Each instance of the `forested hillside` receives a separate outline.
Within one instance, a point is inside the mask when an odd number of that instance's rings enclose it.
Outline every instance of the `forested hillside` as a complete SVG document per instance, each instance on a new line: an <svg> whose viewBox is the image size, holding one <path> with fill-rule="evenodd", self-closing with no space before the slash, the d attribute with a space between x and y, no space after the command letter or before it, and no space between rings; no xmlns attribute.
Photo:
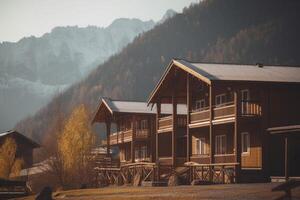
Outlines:
<svg viewBox="0 0 300 200"><path fill-rule="evenodd" d="M22 121L17 126L18 130L32 137L42 140L54 132L57 124L57 113L68 115L75 106L84 102L93 113L101 96L108 96L113 98L124 99L146 100L149 94L172 58L183 58L191 61L249 63L256 63L288 65L300 65L300 1L294 0L277 0L273 1L261 0L208 0L192 6L183 12L159 25L136 39L118 54L112 57L106 62L98 66L87 78L53 99L47 106L40 110L37 114Z"/></svg>

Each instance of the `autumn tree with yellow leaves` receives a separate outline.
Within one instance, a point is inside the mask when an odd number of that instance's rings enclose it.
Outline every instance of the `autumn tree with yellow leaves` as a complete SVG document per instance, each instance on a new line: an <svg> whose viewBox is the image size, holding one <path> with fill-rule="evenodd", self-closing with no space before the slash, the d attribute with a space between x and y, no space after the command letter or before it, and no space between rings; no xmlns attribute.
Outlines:
<svg viewBox="0 0 300 200"><path fill-rule="evenodd" d="M0 147L0 178L8 179L11 177L18 176L24 164L24 162L22 158L16 158L17 145L14 139L9 137L7 137L4 141L2 145Z"/></svg>
<svg viewBox="0 0 300 200"><path fill-rule="evenodd" d="M89 113L84 105L81 105L74 109L70 116L66 121L62 131L58 136L57 147L57 159L60 163L62 168L60 173L64 188L65 187L77 187L81 185L89 182L91 170L90 167L90 153L92 148L95 143L95 135L92 130L90 124Z"/></svg>

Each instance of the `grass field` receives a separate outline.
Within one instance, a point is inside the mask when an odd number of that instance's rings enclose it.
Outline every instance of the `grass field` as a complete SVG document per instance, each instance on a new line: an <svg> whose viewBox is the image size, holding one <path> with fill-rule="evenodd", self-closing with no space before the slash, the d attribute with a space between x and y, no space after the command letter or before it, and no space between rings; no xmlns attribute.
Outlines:
<svg viewBox="0 0 300 200"><path fill-rule="evenodd" d="M190 200L209 199L213 200L222 199L235 200L241 199L250 200L265 199L263 200L271 199L275 199L283 195L283 192L271 192L271 189L277 185L276 183L261 183L257 184L239 184L217 185L189 186L165 187L112 187L93 189L63 191L58 193L54 193L54 199L59 199L90 200L158 200L166 200L170 199L181 200ZM292 191L292 194L295 199L300 199L300 187ZM21 200L34 200L34 196L23 198Z"/></svg>

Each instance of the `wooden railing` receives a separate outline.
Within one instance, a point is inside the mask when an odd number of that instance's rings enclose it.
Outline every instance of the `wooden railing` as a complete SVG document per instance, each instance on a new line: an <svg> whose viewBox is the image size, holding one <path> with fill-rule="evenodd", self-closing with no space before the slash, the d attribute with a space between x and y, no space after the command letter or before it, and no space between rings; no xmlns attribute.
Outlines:
<svg viewBox="0 0 300 200"><path fill-rule="evenodd" d="M110 145L113 145L118 143L118 138L117 140L118 134L119 133L114 133L110 135Z"/></svg>
<svg viewBox="0 0 300 200"><path fill-rule="evenodd" d="M213 109L213 113L214 119L216 119L228 117L234 116L235 112L235 107L234 102L226 102L228 103L217 105L215 105Z"/></svg>
<svg viewBox="0 0 300 200"><path fill-rule="evenodd" d="M231 163L235 162L235 154L218 154L214 155L215 164L216 163Z"/></svg>
<svg viewBox="0 0 300 200"><path fill-rule="evenodd" d="M159 129L173 128L172 127L172 120L173 122L172 118L172 114L171 116L163 117L159 119Z"/></svg>
<svg viewBox="0 0 300 200"><path fill-rule="evenodd" d="M133 133L132 129L128 129L130 130L122 131L123 137L124 137L123 142L127 142L132 141L132 133Z"/></svg>
<svg viewBox="0 0 300 200"><path fill-rule="evenodd" d="M135 138L140 139L146 139L150 136L150 132L149 129L137 129L135 133Z"/></svg>
<svg viewBox="0 0 300 200"><path fill-rule="evenodd" d="M160 118L158 124L159 122L159 129L165 129L172 128L173 119L172 116L173 115L165 117ZM187 122L186 121L186 116L178 115L177 118L178 122L177 120L177 126L180 127L185 127Z"/></svg>
<svg viewBox="0 0 300 200"><path fill-rule="evenodd" d="M209 120L209 118L210 112L209 107L205 107L207 108L204 108L200 110L193 110L190 114L190 122L192 123L196 123L205 121Z"/></svg>
<svg viewBox="0 0 300 200"><path fill-rule="evenodd" d="M257 101L242 101L241 104L241 115L246 116L261 116L262 112L261 106L259 102Z"/></svg>

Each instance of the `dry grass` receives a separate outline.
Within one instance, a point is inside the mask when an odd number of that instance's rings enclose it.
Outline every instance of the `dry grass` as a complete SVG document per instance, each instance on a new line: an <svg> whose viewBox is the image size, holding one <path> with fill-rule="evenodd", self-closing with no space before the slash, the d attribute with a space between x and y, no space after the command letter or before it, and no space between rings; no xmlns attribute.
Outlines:
<svg viewBox="0 0 300 200"><path fill-rule="evenodd" d="M272 183L264 183L262 184L242 184L220 185L192 186L164 187L113 187L94 189L77 190L63 191L55 194L55 199L63 199L70 200L68 199L81 200L155 200L167 200L171 199L178 200L219 199L244 199L248 200L267 199L273 199L277 198L283 194L282 192L271 192L272 188L278 184ZM296 197L300 199L300 188L294 190L292 194ZM23 198L23 200L33 200L34 196Z"/></svg>

